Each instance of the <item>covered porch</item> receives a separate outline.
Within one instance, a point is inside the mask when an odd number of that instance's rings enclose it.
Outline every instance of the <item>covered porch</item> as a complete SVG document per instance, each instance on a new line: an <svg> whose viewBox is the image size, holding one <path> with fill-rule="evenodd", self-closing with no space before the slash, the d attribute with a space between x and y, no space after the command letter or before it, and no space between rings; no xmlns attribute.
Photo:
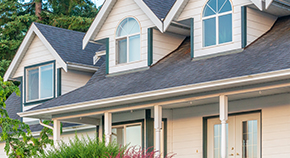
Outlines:
<svg viewBox="0 0 290 158"><path fill-rule="evenodd" d="M92 125L96 127L96 131L100 139L104 137L107 144L111 141L115 141L120 144L124 145L128 143L132 145L137 145L143 148L153 147L161 154L176 153L178 157L204 157L202 158L219 157L223 158L230 157L238 157L246 154L250 157L267 157L269 150L267 150L272 141L266 140L271 137L274 129L269 128L273 123L272 117L280 116L279 111L281 112L281 123L286 118L285 130L290 127L288 110L290 110L289 91L290 93L290 80L284 79L282 80L265 82L245 85L241 84L236 84L232 86L205 87L197 90L192 90L185 92L177 92L173 94L165 94L143 98L136 97L134 101L128 101L126 97L121 98L116 102L106 101L99 104L93 102L84 104L76 104L75 107L83 107L77 110L73 108L65 107L53 109L49 109L46 113L21 113L22 116L44 119L50 119L54 121L53 134L54 143L56 147L61 139L60 130L60 122L65 122ZM251 135L251 139L247 133L253 132L255 128L255 136ZM240 142L233 139L233 137L241 138ZM243 133L232 132L239 130ZM243 129L237 129L239 125ZM246 142L251 140L256 142ZM241 123L238 123L239 118Z"/></svg>

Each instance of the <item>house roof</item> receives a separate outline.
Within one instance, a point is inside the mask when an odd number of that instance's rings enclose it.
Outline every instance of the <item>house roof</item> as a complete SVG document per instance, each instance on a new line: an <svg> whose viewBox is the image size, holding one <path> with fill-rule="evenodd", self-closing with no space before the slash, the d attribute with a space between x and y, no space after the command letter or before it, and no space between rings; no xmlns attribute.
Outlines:
<svg viewBox="0 0 290 158"><path fill-rule="evenodd" d="M93 66L100 66L101 63L97 63L97 65L93 65L93 56L94 56L96 51L97 51L101 48L105 48L93 43L89 43L85 49L83 51L82 46L82 40L85 34L86 33L55 27L38 23L34 23L43 35L55 50L66 63L69 62L76 63Z"/></svg>
<svg viewBox="0 0 290 158"><path fill-rule="evenodd" d="M35 107L28 111L31 111L78 103L115 97L151 91L196 84L244 76L281 70L290 68L290 16L282 18L279 18L271 30L245 49L245 50L239 53L224 55L198 60L191 60L190 53L190 41L188 37L177 50L173 52L147 70L114 76L106 76L104 63L85 86Z"/></svg>
<svg viewBox="0 0 290 158"><path fill-rule="evenodd" d="M143 0L145 3L153 12L160 20L165 18L168 13L173 6L176 1L177 0Z"/></svg>

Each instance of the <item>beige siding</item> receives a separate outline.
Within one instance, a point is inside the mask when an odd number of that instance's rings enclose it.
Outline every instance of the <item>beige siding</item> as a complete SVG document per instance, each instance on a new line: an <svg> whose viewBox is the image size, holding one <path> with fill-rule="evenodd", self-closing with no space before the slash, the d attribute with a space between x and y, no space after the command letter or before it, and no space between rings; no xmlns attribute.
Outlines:
<svg viewBox="0 0 290 158"><path fill-rule="evenodd" d="M4 150L5 144L5 142L0 142L0 157L3 158L7 158L6 154Z"/></svg>
<svg viewBox="0 0 290 158"><path fill-rule="evenodd" d="M162 33L159 31L154 29L153 32L153 63L155 63L173 51L178 48L178 47L182 42L185 38L185 36L178 35L170 33Z"/></svg>
<svg viewBox="0 0 290 158"><path fill-rule="evenodd" d="M109 38L109 53L110 51L109 58L109 69L110 73L118 72L133 69L139 68L148 66L147 65L147 30L149 27L153 27L154 25L151 21L133 0L118 0L109 15L97 36L96 35L95 40L97 40L110 37ZM125 17L133 17L139 22L141 29L141 37L140 35L141 41L141 57L140 55L141 60L139 61L134 62L126 64L122 64L116 65L116 56L115 51L116 53L115 44L115 33L118 25Z"/></svg>
<svg viewBox="0 0 290 158"><path fill-rule="evenodd" d="M289 113L290 109L290 105L289 94L283 94L279 95L258 98L229 102L229 112L234 113L244 111L249 111L261 109L262 111L262 158L272 158L274 157L285 158L290 156L290 151L288 150L290 146L290 138L289 134L290 126L290 117ZM218 115L219 113L218 103L208 105L184 108L176 109L172 109L172 120L170 117L168 124L168 146L173 148L167 150L177 154L176 158L202 158L203 149L202 148L203 125L202 118L205 116L209 116ZM165 112L162 114L167 117ZM169 136L171 132L173 136Z"/></svg>
<svg viewBox="0 0 290 158"><path fill-rule="evenodd" d="M52 61L56 59L53 56L42 42L37 36L35 36L25 55L12 78L15 78L20 77L24 75L24 67L33 65L49 61ZM56 62L56 66L57 68L61 66Z"/></svg>
<svg viewBox="0 0 290 158"><path fill-rule="evenodd" d="M247 5L253 3L249 0L233 0L231 1L233 6L233 41L228 43L217 45L216 46L204 47L202 45L202 13L204 5L207 3L207 0L190 0L187 5L182 12L180 16L176 20L181 21L179 20L184 20L190 18L194 18L194 53L195 57L198 57L222 52L229 51L242 48L241 47L241 6Z"/></svg>
<svg viewBox="0 0 290 158"><path fill-rule="evenodd" d="M63 76L61 77L62 83L61 82L62 88L62 95L76 89L81 87L85 85L89 80L92 76L94 74L83 72L71 70L68 70L68 72L65 72L63 69L61 75Z"/></svg>
<svg viewBox="0 0 290 158"><path fill-rule="evenodd" d="M269 30L271 29L277 18L277 17L271 15L260 11L255 9L247 8L247 44L251 44L254 41L259 37L264 34Z"/></svg>

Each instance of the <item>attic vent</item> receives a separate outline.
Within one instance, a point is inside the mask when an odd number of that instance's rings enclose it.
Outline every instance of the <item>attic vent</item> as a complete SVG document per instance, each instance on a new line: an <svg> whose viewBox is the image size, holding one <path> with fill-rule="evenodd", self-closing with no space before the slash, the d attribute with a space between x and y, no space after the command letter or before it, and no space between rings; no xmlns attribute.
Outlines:
<svg viewBox="0 0 290 158"><path fill-rule="evenodd" d="M94 57L93 58L93 63L94 65L98 62L101 57L101 56L106 55L106 51L98 51L100 52L96 52Z"/></svg>

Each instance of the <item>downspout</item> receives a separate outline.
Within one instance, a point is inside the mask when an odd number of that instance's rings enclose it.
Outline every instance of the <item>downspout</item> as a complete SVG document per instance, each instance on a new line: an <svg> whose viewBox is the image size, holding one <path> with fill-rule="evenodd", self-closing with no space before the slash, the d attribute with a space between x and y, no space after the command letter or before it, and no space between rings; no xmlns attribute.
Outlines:
<svg viewBox="0 0 290 158"><path fill-rule="evenodd" d="M41 125L50 129L54 130L54 128L50 126L43 123L41 119L39 119L39 121L40 125Z"/></svg>

